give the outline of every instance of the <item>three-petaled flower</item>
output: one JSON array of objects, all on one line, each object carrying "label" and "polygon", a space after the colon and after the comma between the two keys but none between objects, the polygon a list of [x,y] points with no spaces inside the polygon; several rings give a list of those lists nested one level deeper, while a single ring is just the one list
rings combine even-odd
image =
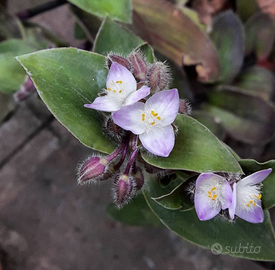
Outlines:
[{"label": "three-petaled flower", "polygon": [[194,202],[195,204],[195,209],[200,220],[204,221],[212,218],[218,214],[222,210],[227,209],[231,205],[232,201],[232,190],[227,180],[221,176],[213,173],[202,173],[198,178],[196,182],[196,186]]},{"label": "three-petaled flower", "polygon": [[254,173],[248,176],[233,184],[233,192],[232,203],[229,209],[230,218],[234,219],[235,214],[236,215],[245,220],[251,223],[259,223],[263,222],[264,218],[264,213],[261,204],[261,198],[262,196],[260,183],[271,173],[272,169],[265,169],[267,170],[262,170]]},{"label": "three-petaled flower", "polygon": [[137,135],[138,135],[143,146],[150,152],[156,155],[166,157],[169,155],[173,148],[175,143],[175,134],[172,124],[177,115],[179,107],[179,97],[177,89],[172,89],[159,92],[155,94],[144,103],[140,102],[123,107],[112,115],[114,123],[126,130],[128,130]]},{"label": "three-petaled flower", "polygon": [[150,94],[150,88],[147,86],[143,86],[137,90],[137,83],[134,77],[130,71],[127,68],[115,62],[111,66],[107,77],[106,86],[107,88],[104,92],[105,96],[101,96],[96,98],[92,104],[84,104],[85,107],[108,112],[114,112],[118,110],[123,106],[133,104]]},{"label": "three-petaled flower", "polygon": [[238,181],[233,178],[234,182],[230,185],[226,178],[213,173],[206,173],[200,174],[196,182],[195,197],[195,209],[200,220],[209,220],[218,214],[222,210],[228,209],[231,220],[235,218],[235,215],[251,223],[261,223],[264,219],[264,214],[261,203],[261,182],[271,173],[272,169],[266,169],[254,173]]}]

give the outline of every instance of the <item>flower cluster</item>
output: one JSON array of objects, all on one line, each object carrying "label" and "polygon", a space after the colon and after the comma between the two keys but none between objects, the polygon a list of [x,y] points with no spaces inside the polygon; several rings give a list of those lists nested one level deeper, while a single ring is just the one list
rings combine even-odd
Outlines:
[{"label": "flower cluster", "polygon": [[[173,123],[179,111],[180,104],[184,105],[184,101],[179,101],[178,89],[170,89],[166,90],[169,80],[169,76],[167,68],[163,63],[159,62],[148,64],[142,54],[134,50],[127,58],[113,54],[109,54],[107,64],[109,71],[106,82],[106,89],[96,98],[92,104],[83,105],[88,108],[111,113],[109,116],[105,114],[107,131],[111,135],[115,135],[119,140],[120,145],[112,154],[106,157],[94,156],[86,160],[80,167],[78,173],[78,183],[81,184],[104,180],[110,178],[114,178],[114,191],[115,201],[118,207],[122,206],[130,200],[142,186],[144,182],[143,171],[145,167],[142,160],[139,155],[139,150],[144,149],[157,156],[168,157],[173,149],[175,142],[175,133]],[[182,113],[189,113],[189,108],[186,103],[186,110]]]},{"label": "flower cluster", "polygon": [[229,178],[229,179],[213,173],[204,173],[199,176],[196,182],[195,195],[195,206],[196,212],[200,220],[208,220],[214,217],[222,210],[228,209],[230,218],[233,220],[235,215],[251,223],[261,223],[264,219],[264,213],[261,204],[261,182],[271,173],[272,169],[266,169],[254,173],[242,179]]}]

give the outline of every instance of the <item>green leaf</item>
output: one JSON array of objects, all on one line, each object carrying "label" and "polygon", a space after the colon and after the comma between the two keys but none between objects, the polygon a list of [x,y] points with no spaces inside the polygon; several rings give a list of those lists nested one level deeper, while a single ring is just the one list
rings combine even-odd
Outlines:
[{"label": "green leaf", "polygon": [[22,56],[17,58],[25,69],[33,81],[41,98],[53,114],[77,139],[85,145],[101,152],[110,153],[114,148],[114,143],[103,134],[102,125],[102,118],[98,111],[90,109],[84,107],[84,104],[92,103],[106,83],[107,69],[104,68],[105,64],[105,57],[97,54],[72,48],[64,48],[62,49],[55,49],[40,51],[35,53]]},{"label": "green leaf", "polygon": [[198,172],[207,172],[211,171],[218,172],[228,172],[241,173],[242,171],[240,166],[230,152],[210,131],[210,130],[196,120],[186,115],[178,115],[174,124],[179,128],[179,133],[177,134],[174,148],[168,158],[147,156],[146,153],[142,155],[146,162],[155,166],[166,169],[184,170]]},{"label": "green leaf", "polygon": [[174,5],[164,0],[133,0],[134,17],[133,20],[133,30],[157,50],[180,66],[183,64],[190,65],[198,64],[197,69],[200,80],[210,82],[217,81],[219,78],[219,62],[217,53],[211,41],[199,28],[191,19],[179,10],[174,7]]},{"label": "green leaf", "polygon": [[163,207],[170,210],[177,210],[186,211],[191,209],[194,208],[194,204],[191,200],[190,195],[188,190],[189,184],[188,180],[179,185],[169,193],[156,198],[151,198]]},{"label": "green leaf", "polygon": [[83,0],[69,0],[69,1],[85,11],[100,17],[104,17],[108,16],[113,19],[116,20],[128,23],[131,23],[131,0],[121,0],[117,1],[109,0],[89,0],[91,1]]},{"label": "green leaf", "polygon": [[128,54],[138,46],[139,46],[145,43],[141,39],[131,32],[123,28],[119,25],[111,20],[108,16],[103,22],[97,35],[94,46],[94,51],[103,55],[107,55],[111,51],[124,55]]},{"label": "green leaf", "polygon": [[275,33],[274,22],[268,14],[260,13],[256,13],[246,22],[245,27],[246,36],[245,51],[246,56],[254,51],[259,60],[267,59],[272,50],[275,38]]},{"label": "green leaf", "polygon": [[210,36],[217,49],[218,50],[221,68],[221,81],[228,83],[232,81],[239,72],[242,66],[244,55],[244,30],[241,22],[239,18],[231,11],[227,11],[216,16],[213,21],[213,28]]},{"label": "green leaf", "polygon": [[156,60],[156,58],[152,47],[146,43],[144,44],[143,44],[137,47],[135,50],[140,51],[142,52],[146,59],[149,63],[154,63]]},{"label": "green leaf", "polygon": [[95,37],[102,23],[102,18],[96,16],[84,11],[85,10],[80,9],[77,7],[73,5],[71,5],[70,8],[70,10],[75,18],[76,21],[81,28],[85,33],[87,37],[91,43],[94,43],[95,39]]},{"label": "green leaf", "polygon": [[86,34],[85,32],[82,28],[78,23],[75,23],[74,26],[74,35],[75,39],[82,40],[86,38]]},{"label": "green leaf", "polygon": [[240,17],[243,21],[247,21],[247,19],[255,13],[259,11],[260,9],[258,5],[257,0],[239,0],[237,1],[236,2],[237,8],[237,12]]},{"label": "green leaf", "polygon": [[0,123],[15,109],[16,105],[14,100],[12,96],[7,94],[1,93],[0,94]]},{"label": "green leaf", "polygon": [[268,209],[274,206],[275,206],[275,195],[274,197],[275,191],[275,160],[271,160],[264,163],[258,163],[257,161],[250,159],[244,159],[239,161],[241,166],[242,166],[244,173],[247,175],[251,174],[260,170],[269,169],[267,168],[272,168],[272,173],[262,182],[263,184],[262,197],[263,207],[264,209]]},{"label": "green leaf", "polygon": [[208,128],[209,128],[211,132],[221,140],[223,140],[225,137],[225,132],[218,118],[213,117],[210,113],[206,112],[207,111],[192,110],[192,117],[194,118],[204,125]]},{"label": "green leaf", "polygon": [[26,74],[24,70],[20,65],[15,59],[16,56],[32,52],[34,49],[26,44],[23,40],[11,39],[0,43],[0,92],[9,93],[13,93],[19,90],[20,87],[24,82],[26,78]]},{"label": "green leaf", "polygon": [[[226,219],[219,216],[208,221],[200,221],[196,214],[195,209],[189,211],[169,210],[161,206],[152,199],[153,198],[163,195],[163,190],[155,179],[147,177],[147,179],[144,191],[145,199],[152,210],[158,217],[164,225],[185,239],[204,248],[210,249],[218,245],[220,245],[222,253],[237,257],[246,258],[256,260],[274,260],[275,256],[275,238],[268,211],[265,211],[265,218],[263,223],[257,224],[249,223],[239,218],[232,223],[228,222]],[[240,246],[245,247],[253,245],[255,252],[250,252],[250,248],[242,249],[242,253],[237,251]]]},{"label": "green leaf", "polygon": [[116,208],[114,204],[110,204],[107,208],[107,213],[115,219],[123,223],[134,226],[143,226],[150,225],[159,226],[162,224],[159,220],[151,210],[148,206],[144,198],[143,194],[140,194],[136,197],[128,204],[121,209],[120,210]]},{"label": "green leaf", "polygon": [[229,86],[222,86],[216,91],[210,91],[207,93],[209,105],[204,105],[204,109],[211,113],[214,116],[219,118],[228,134],[229,134],[236,139],[246,143],[255,144],[264,144],[271,140],[274,135],[275,129],[275,111],[273,106],[269,103],[255,96],[240,91],[236,88]]},{"label": "green leaf", "polygon": [[273,92],[275,88],[275,78],[272,72],[264,68],[257,66],[252,66],[241,73],[239,77],[237,79],[234,85],[242,89],[248,93],[253,94],[267,101],[271,99]]}]

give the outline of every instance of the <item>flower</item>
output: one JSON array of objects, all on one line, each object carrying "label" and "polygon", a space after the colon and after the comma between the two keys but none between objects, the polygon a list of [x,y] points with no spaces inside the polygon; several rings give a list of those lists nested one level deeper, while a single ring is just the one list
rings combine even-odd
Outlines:
[{"label": "flower", "polygon": [[232,190],[227,180],[221,176],[213,173],[203,173],[199,175],[199,176],[196,182],[195,196],[194,201],[195,205],[195,209],[199,219],[203,221],[211,219],[215,216],[223,209],[223,210],[227,208],[231,205],[232,201]]},{"label": "flower", "polygon": [[262,170],[252,174],[248,176],[233,184],[233,192],[232,203],[229,208],[229,212],[231,219],[234,219],[235,214],[236,215],[245,220],[251,223],[259,223],[263,222],[264,218],[264,213],[261,204],[261,198],[262,196],[260,183],[271,173],[272,169],[265,169],[267,170]]},{"label": "flower", "polygon": [[102,111],[111,112],[117,111],[123,106],[133,104],[150,94],[150,88],[147,86],[143,86],[137,91],[137,83],[134,77],[130,71],[126,68],[118,63],[114,62],[111,66],[108,74],[106,84],[107,90],[103,91],[107,95],[103,96],[97,97],[92,104],[84,104],[85,107],[94,109]]},{"label": "flower", "polygon": [[177,89],[173,89],[169,90],[163,91],[157,93],[148,99],[145,104],[141,102],[138,102],[132,105],[125,106],[112,114],[114,123],[126,130],[130,130],[133,134],[139,135],[139,138],[143,146],[150,152],[159,156],[168,157],[173,148],[175,141],[175,136],[172,124],[177,115],[179,107],[179,97]]}]

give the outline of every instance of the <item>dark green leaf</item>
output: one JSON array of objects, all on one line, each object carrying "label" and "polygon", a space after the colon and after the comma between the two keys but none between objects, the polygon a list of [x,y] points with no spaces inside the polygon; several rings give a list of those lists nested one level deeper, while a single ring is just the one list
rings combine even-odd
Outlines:
[{"label": "dark green leaf", "polygon": [[244,30],[241,22],[239,18],[231,11],[227,11],[216,16],[213,21],[213,28],[210,36],[217,49],[218,50],[221,68],[221,78],[222,82],[228,83],[232,81],[239,72],[242,66],[244,54]]},{"label": "dark green leaf", "polygon": [[132,50],[145,43],[141,39],[131,32],[123,28],[119,25],[111,20],[111,19],[107,17],[102,24],[96,38],[94,46],[94,51],[103,55],[107,55],[111,51],[125,55],[129,54]]},{"label": "dark green leaf", "polygon": [[183,64],[190,65],[198,64],[197,69],[200,80],[209,82],[218,80],[219,76],[219,62],[217,53],[211,41],[190,18],[177,9],[170,3],[164,0],[133,0],[134,16],[134,30],[145,40],[164,55],[172,60],[180,66]]},{"label": "dark green leaf", "polygon": [[151,198],[154,200],[163,207],[167,209],[173,210],[177,210],[186,211],[191,209],[194,207],[194,203],[191,201],[190,194],[188,188],[190,184],[187,180],[186,182],[184,182],[179,185],[169,193],[156,198]]},{"label": "dark green leaf", "polygon": [[192,171],[197,172],[206,172],[210,171],[223,172],[242,172],[241,167],[226,147],[203,125],[196,120],[186,115],[178,115],[176,119],[175,124],[179,129],[174,148],[169,157],[165,158],[161,157],[151,157],[143,154],[143,157],[148,163],[160,168]]},{"label": "dark green leaf", "polygon": [[237,79],[235,86],[236,86],[240,88],[249,93],[254,94],[263,99],[267,101],[271,99],[273,92],[275,88],[275,78],[273,74],[273,73],[266,69],[258,66],[254,66],[247,69],[243,72],[240,75]]},{"label": "dark green leaf", "polygon": [[128,23],[131,23],[131,0],[121,0],[117,1],[111,0],[89,1],[85,0],[69,0],[69,1],[85,11],[100,17],[104,17],[108,16],[113,19],[116,20]]},{"label": "dark green leaf", "polygon": [[42,99],[53,114],[71,133],[85,145],[99,151],[109,153],[114,149],[114,145],[112,141],[103,134],[102,125],[102,119],[99,112],[88,108],[84,108],[84,104],[92,103],[98,94],[105,85],[107,73],[107,69],[104,68],[105,64],[105,57],[97,54],[72,48],[66,48],[62,49],[56,49],[46,50],[18,57],[18,59],[32,79]]},{"label": "dark green leaf", "polygon": [[34,51],[34,48],[27,45],[24,41],[15,39],[9,39],[11,40],[4,41],[0,43],[0,92],[9,93],[13,93],[19,90],[20,87],[24,82],[26,78],[26,74],[24,70],[20,65],[15,59],[15,57],[24,54]]},{"label": "dark green leaf", "polygon": [[272,173],[262,182],[263,184],[262,200],[264,209],[268,209],[274,206],[275,204],[275,195],[274,197],[275,191],[275,160],[271,160],[267,162],[263,163],[258,163],[257,161],[250,159],[244,159],[239,161],[241,166],[242,166],[244,173],[248,175],[260,170],[271,168],[272,168]]},{"label": "dark green leaf", "polygon": [[240,17],[243,21],[247,21],[247,19],[255,13],[259,11],[260,9],[258,5],[257,0],[239,0],[237,1],[236,2],[237,8],[237,12]]},{"label": "dark green leaf", "polygon": [[[169,210],[161,206],[152,199],[152,197],[158,197],[164,194],[162,189],[156,180],[148,177],[144,191],[146,201],[154,212],[165,226],[187,240],[208,249],[216,247],[221,247],[221,252],[232,256],[257,260],[274,260],[275,256],[275,238],[268,211],[265,212],[265,219],[263,223],[259,224],[255,224],[249,223],[239,218],[232,223],[229,222],[220,216],[208,221],[200,221],[198,218],[194,209],[189,211]],[[253,252],[250,252],[251,245],[253,245]],[[244,247],[240,252],[239,247]]]},{"label": "dark green leaf", "polygon": [[233,87],[227,86],[221,86],[220,90],[208,92],[208,101],[210,105],[205,105],[204,108],[214,116],[220,119],[226,131],[233,137],[240,141],[253,144],[266,143],[274,136],[275,128],[275,111],[273,106],[267,102],[255,96],[244,93]]},{"label": "dark green leaf", "polygon": [[119,210],[116,208],[114,204],[110,204],[107,208],[107,213],[111,216],[118,221],[134,226],[143,226],[150,225],[159,226],[162,224],[159,220],[151,210],[148,206],[142,194],[139,194],[138,196],[133,199],[130,203]]},{"label": "dark green leaf", "polygon": [[272,50],[275,38],[275,32],[274,23],[272,19],[270,18],[268,14],[261,13],[257,13],[250,17],[250,19],[245,23],[246,41],[245,54],[247,55],[254,52],[259,60],[266,59],[270,54]]}]

